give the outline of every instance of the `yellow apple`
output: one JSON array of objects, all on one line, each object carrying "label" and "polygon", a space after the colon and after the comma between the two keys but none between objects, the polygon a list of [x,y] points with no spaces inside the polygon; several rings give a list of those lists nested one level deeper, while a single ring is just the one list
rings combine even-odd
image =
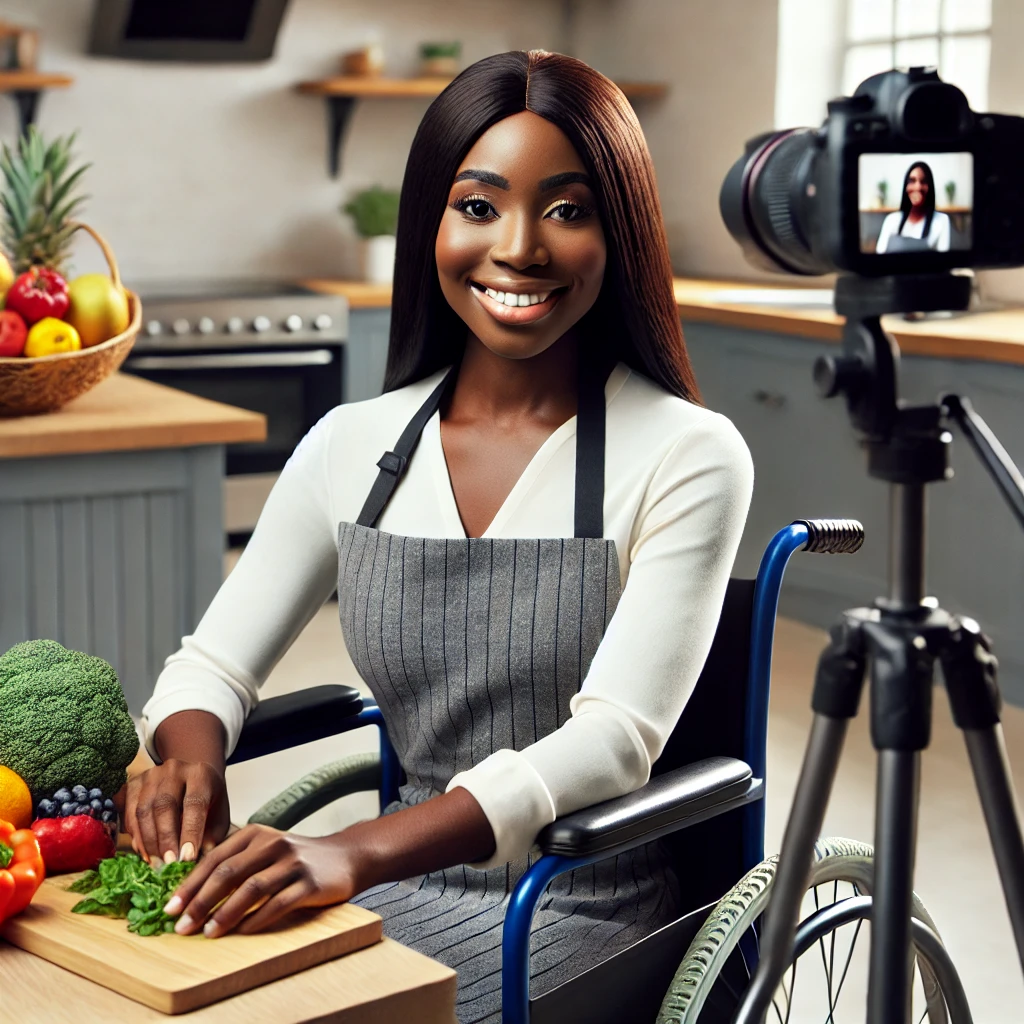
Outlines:
[{"label": "yellow apple", "polygon": [[0,252],[0,306],[2,306],[7,292],[15,277],[14,271],[5,255]]},{"label": "yellow apple", "polygon": [[101,273],[93,273],[80,276],[69,283],[68,289],[70,304],[63,318],[77,330],[84,348],[95,346],[120,334],[128,327],[130,321],[129,304],[125,290],[117,287],[109,276]]}]

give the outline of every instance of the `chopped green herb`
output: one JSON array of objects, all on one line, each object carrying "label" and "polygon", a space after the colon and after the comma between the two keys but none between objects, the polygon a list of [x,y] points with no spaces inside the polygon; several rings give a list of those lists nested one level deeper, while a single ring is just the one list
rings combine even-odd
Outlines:
[{"label": "chopped green herb", "polygon": [[127,919],[129,931],[145,936],[173,931],[174,919],[163,913],[163,907],[184,879],[195,866],[195,862],[173,862],[155,870],[135,853],[119,853],[100,862],[96,870],[88,872],[66,890],[88,895],[71,909],[73,913],[94,914]]}]

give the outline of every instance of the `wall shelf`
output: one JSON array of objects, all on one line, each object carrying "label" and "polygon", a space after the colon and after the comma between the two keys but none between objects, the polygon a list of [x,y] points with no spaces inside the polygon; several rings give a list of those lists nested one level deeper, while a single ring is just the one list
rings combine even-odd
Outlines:
[{"label": "wall shelf", "polygon": [[30,125],[34,123],[37,113],[39,97],[45,89],[66,88],[72,84],[73,79],[65,75],[48,74],[27,70],[0,70],[0,93],[5,93],[11,96],[18,110],[20,133],[24,134]]},{"label": "wall shelf", "polygon": [[[350,76],[298,83],[298,92],[324,98],[327,112],[328,146],[328,170],[333,179],[339,174],[341,147],[355,104],[359,99],[376,98],[435,98],[449,83],[450,79],[434,78],[418,78],[398,79],[378,77],[356,77]],[[660,83],[619,82],[619,86],[630,100],[661,98],[667,93],[667,86]]]}]

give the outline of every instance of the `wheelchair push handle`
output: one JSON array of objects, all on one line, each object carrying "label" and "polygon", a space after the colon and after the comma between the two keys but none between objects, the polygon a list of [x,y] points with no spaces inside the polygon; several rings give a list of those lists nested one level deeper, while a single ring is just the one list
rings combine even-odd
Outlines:
[{"label": "wheelchair push handle", "polygon": [[794,525],[803,525],[807,530],[807,540],[803,550],[813,553],[830,554],[852,554],[859,550],[863,544],[865,535],[864,527],[859,521],[851,519],[811,519],[794,521]]}]

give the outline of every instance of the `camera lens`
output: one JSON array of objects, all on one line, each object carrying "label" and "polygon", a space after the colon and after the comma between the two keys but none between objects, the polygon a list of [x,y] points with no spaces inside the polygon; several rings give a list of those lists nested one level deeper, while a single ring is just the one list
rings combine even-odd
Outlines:
[{"label": "camera lens", "polygon": [[728,172],[720,194],[720,210],[727,228],[741,246],[750,261],[769,270],[811,275],[826,273],[831,267],[812,252],[809,238],[801,222],[801,213],[814,189],[811,175],[814,140],[814,131],[805,128],[773,133],[755,140],[744,155]]}]

